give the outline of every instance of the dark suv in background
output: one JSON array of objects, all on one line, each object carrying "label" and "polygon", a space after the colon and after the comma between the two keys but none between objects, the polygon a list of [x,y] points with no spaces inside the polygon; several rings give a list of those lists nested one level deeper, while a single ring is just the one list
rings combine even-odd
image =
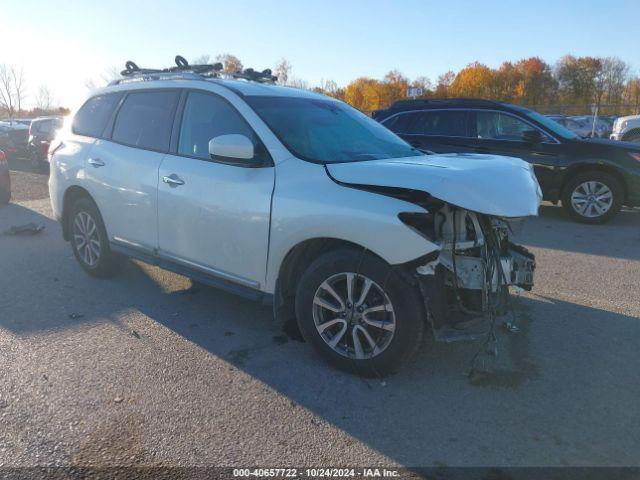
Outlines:
[{"label": "dark suv in background", "polygon": [[615,216],[622,206],[640,206],[640,145],[601,139],[584,139],[551,119],[526,108],[499,102],[469,99],[446,100],[405,100],[397,102],[388,109],[375,111],[371,116],[420,150],[441,153],[488,153],[521,158],[533,165],[545,199],[555,203],[560,202],[573,219],[587,223],[602,223]]},{"label": "dark suv in background", "polygon": [[30,124],[28,146],[30,159],[35,167],[41,166],[46,160],[50,143],[54,139],[57,132],[63,125],[63,118],[56,116],[50,116],[48,117],[40,117],[32,120]]},{"label": "dark suv in background", "polygon": [[28,137],[29,127],[23,124],[13,121],[0,121],[0,148],[6,155],[8,159],[25,158],[28,154]]}]

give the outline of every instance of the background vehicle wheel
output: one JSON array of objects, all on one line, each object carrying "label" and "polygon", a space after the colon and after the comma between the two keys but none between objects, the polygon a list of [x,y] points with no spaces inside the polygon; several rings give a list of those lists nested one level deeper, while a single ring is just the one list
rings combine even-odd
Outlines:
[{"label": "background vehicle wheel", "polygon": [[579,174],[572,178],[565,186],[562,197],[562,205],[572,218],[580,222],[594,224],[606,222],[616,215],[622,206],[623,196],[623,188],[619,181],[611,175],[603,172],[593,171]]},{"label": "background vehicle wheel", "polygon": [[348,372],[368,376],[384,375],[395,372],[420,346],[423,336],[425,323],[422,302],[416,287],[407,282],[398,271],[379,258],[357,249],[345,248],[323,254],[307,268],[298,285],[295,304],[298,324],[303,337],[326,359],[333,365]]},{"label": "background vehicle wheel", "polygon": [[68,221],[72,247],[75,257],[83,269],[92,276],[101,277],[111,276],[120,271],[125,260],[123,256],[111,251],[103,221],[95,203],[90,198],[80,198],[72,206]]}]

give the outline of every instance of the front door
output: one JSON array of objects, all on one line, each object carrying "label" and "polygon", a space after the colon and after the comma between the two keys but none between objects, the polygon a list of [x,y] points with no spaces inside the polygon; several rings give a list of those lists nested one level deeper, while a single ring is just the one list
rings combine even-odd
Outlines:
[{"label": "front door", "polygon": [[[558,177],[555,173],[560,164],[563,154],[563,146],[544,132],[536,127],[513,115],[495,111],[478,111],[474,112],[474,119],[473,123],[475,152],[480,153],[487,153],[521,158],[534,166],[534,171],[543,191],[547,193],[550,189],[554,188],[554,179]],[[523,140],[523,133],[533,130],[538,130],[541,136],[541,141],[533,143]]]},{"label": "front door", "polygon": [[185,102],[176,153],[165,157],[160,167],[158,189],[158,218],[160,254],[168,259],[235,283],[259,289],[265,278],[268,248],[271,200],[274,187],[274,167],[251,168],[214,161],[209,157],[208,144],[213,137],[228,134],[241,134],[251,138],[255,146],[260,146],[259,139],[238,112],[223,98],[212,93],[191,91]]}]

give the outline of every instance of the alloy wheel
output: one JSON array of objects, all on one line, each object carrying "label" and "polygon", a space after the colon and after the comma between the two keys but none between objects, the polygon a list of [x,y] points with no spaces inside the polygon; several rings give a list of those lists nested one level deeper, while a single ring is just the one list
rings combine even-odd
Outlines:
[{"label": "alloy wheel", "polygon": [[596,181],[588,181],[580,184],[575,188],[571,195],[571,204],[573,209],[580,215],[584,217],[591,218],[599,217],[607,213],[611,208],[613,204],[613,194],[610,188],[602,182]]},{"label": "alloy wheel", "polygon": [[88,212],[84,211],[80,211],[74,216],[73,229],[74,244],[79,257],[84,263],[90,267],[97,265],[100,259],[101,249],[99,233],[96,222]]},{"label": "alloy wheel", "polygon": [[328,346],[341,355],[358,360],[370,359],[382,353],[389,345],[394,336],[396,328],[396,319],[392,304],[383,288],[364,275],[351,272],[343,272],[331,276],[318,287],[313,300],[313,318],[317,331]]}]

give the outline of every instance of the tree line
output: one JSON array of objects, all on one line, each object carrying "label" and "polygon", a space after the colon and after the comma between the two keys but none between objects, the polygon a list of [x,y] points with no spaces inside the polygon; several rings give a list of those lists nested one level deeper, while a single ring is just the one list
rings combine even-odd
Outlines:
[{"label": "tree line", "polygon": [[[420,87],[424,93],[418,98],[434,99],[463,97],[497,100],[531,107],[544,113],[563,113],[583,114],[590,113],[592,104],[597,106],[600,114],[612,114],[616,115],[640,113],[640,76],[632,74],[630,65],[617,57],[598,57],[566,55],[552,65],[537,57],[526,58],[515,62],[505,62],[496,69],[478,62],[471,63],[457,72],[447,71],[434,81],[424,76],[410,79],[397,70],[391,70],[382,79],[360,77],[341,87],[333,80],[322,80],[319,85],[311,86],[304,80],[292,75],[292,64],[286,59],[280,60],[273,69],[279,84],[317,91],[342,100],[365,112],[386,108],[396,101],[406,98],[408,87]],[[23,67],[0,64],[0,114],[11,117],[53,113],[68,113],[67,109],[58,107],[53,94],[46,85],[41,85],[32,97],[32,109],[24,110],[27,92]],[[234,55],[226,53],[213,58],[222,63],[225,72],[231,73],[244,69],[242,61]],[[87,79],[86,86],[91,90],[119,76],[118,69],[112,66],[98,79]],[[209,54],[191,60],[192,64],[210,63],[212,59]]]},{"label": "tree line", "polygon": [[537,56],[513,62],[504,62],[499,68],[491,68],[479,62],[473,62],[457,72],[449,71],[439,76],[435,82],[426,77],[419,77],[412,81],[396,70],[392,70],[381,79],[366,77],[357,78],[341,89],[333,82],[324,82],[315,90],[343,100],[363,111],[370,111],[387,107],[395,101],[406,98],[408,87],[420,87],[423,91],[421,98],[478,98],[502,101],[531,107],[546,113],[564,111],[577,114],[590,113],[592,105],[598,106],[600,114],[621,114],[640,113],[640,76],[632,75],[630,65],[616,57],[577,57],[568,54],[552,66]]},{"label": "tree line", "polygon": [[53,94],[47,85],[41,84],[36,91],[32,98],[33,100],[31,108],[25,108],[29,95],[23,66],[0,64],[0,118],[7,118],[11,119],[23,116],[29,118],[50,114],[65,115],[69,113],[69,109],[58,106]]}]

